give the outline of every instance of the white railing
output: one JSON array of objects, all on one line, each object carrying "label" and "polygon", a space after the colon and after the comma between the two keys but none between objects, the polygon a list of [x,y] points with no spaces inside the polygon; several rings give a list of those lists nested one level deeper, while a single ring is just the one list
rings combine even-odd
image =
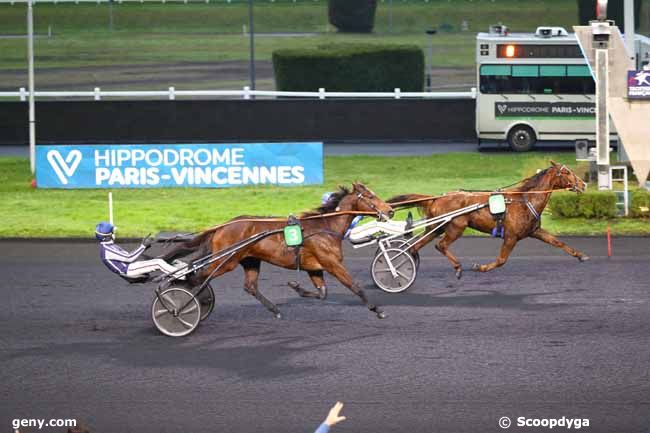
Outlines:
[{"label": "white railing", "polygon": [[[398,87],[392,92],[328,92],[322,87],[316,92],[299,92],[252,90],[247,86],[240,90],[177,90],[173,87],[159,91],[102,91],[98,86],[91,91],[34,91],[34,97],[42,99],[49,98],[91,98],[97,101],[107,98],[162,98],[174,100],[180,97],[235,97],[245,99],[260,97],[272,98],[293,97],[326,99],[331,98],[349,98],[353,99],[366,98],[380,98],[399,99],[403,98],[420,99],[476,99],[476,88],[471,88],[469,92],[402,92]],[[0,92],[0,98],[17,98],[21,101],[27,101],[29,93],[26,89],[21,87],[17,92]]]}]

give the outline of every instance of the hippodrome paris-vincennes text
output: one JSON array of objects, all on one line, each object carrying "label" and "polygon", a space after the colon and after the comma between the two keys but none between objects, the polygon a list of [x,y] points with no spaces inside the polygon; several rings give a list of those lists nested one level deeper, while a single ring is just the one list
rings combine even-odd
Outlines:
[{"label": "hippodrome paris-vincennes text", "polygon": [[225,184],[236,185],[277,183],[278,184],[300,184],[304,182],[304,167],[299,165],[289,166],[246,166],[243,148],[230,148],[220,151],[216,149],[192,149],[188,148],[176,149],[134,149],[94,150],[94,156],[96,185],[158,185],[162,179],[171,179],[176,184],[196,185]]}]

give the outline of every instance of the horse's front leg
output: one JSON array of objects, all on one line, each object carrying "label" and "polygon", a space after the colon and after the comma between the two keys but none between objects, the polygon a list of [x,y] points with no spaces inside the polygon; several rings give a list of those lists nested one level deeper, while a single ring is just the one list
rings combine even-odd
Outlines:
[{"label": "horse's front leg", "polygon": [[539,228],[529,236],[539,240],[540,240],[548,244],[561,249],[570,255],[577,258],[581,262],[589,260],[589,256],[588,256],[581,252],[570,247],[552,235],[542,228]]},{"label": "horse's front leg", "polygon": [[503,266],[507,261],[518,240],[516,237],[510,237],[506,235],[499,254],[495,261],[491,263],[485,265],[481,265],[476,263],[473,264],[472,269],[473,271],[484,272],[488,272],[496,268]]},{"label": "horse's front leg", "polygon": [[378,318],[382,319],[386,317],[385,313],[376,305],[369,303],[365,293],[353,279],[343,264],[339,261],[332,260],[322,264],[324,265],[325,270],[334,276],[345,286],[359,297],[369,310],[375,313]]}]

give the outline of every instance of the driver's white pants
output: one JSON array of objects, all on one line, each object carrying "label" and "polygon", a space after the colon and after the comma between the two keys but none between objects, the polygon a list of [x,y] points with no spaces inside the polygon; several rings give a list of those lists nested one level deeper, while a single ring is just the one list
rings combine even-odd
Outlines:
[{"label": "driver's white pants", "polygon": [[140,261],[134,262],[129,264],[126,275],[128,277],[135,277],[150,273],[158,270],[166,274],[169,274],[175,272],[179,269],[173,266],[165,261],[161,259],[150,259],[152,260]]}]

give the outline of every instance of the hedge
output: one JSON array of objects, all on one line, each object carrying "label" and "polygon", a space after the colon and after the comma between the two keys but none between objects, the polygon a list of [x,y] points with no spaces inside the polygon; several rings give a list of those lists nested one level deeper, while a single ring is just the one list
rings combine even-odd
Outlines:
[{"label": "hedge", "polygon": [[561,217],[572,218],[578,217],[593,218],[608,218],[615,217],[618,213],[616,205],[617,198],[616,194],[610,191],[587,192],[579,195],[573,193],[556,193],[552,195],[549,205],[553,214]]},{"label": "hedge", "polygon": [[328,91],[366,92],[389,91],[399,88],[403,91],[418,92],[423,91],[424,79],[424,56],[422,50],[414,45],[393,45],[329,44],[310,49],[282,49],[274,51],[272,58],[277,89],[281,91],[316,91],[320,88],[324,88]]},{"label": "hedge", "polygon": [[647,209],[650,209],[650,191],[642,190],[637,190],[632,193],[630,208],[630,216],[639,218],[640,217],[650,218],[650,211]]},{"label": "hedge", "polygon": [[330,24],[336,27],[339,32],[362,33],[368,33],[372,32],[374,25],[375,14],[377,6],[377,0],[329,0],[328,5],[328,12]]},{"label": "hedge", "polygon": [[[581,25],[588,25],[589,21],[596,19],[596,4],[597,0],[577,0],[579,13],[579,21]],[[607,11],[607,18],[614,21],[619,28],[623,31],[624,23],[624,0],[609,0]],[[640,24],[641,8],[642,0],[634,0],[635,18],[635,29],[639,29]]]}]

